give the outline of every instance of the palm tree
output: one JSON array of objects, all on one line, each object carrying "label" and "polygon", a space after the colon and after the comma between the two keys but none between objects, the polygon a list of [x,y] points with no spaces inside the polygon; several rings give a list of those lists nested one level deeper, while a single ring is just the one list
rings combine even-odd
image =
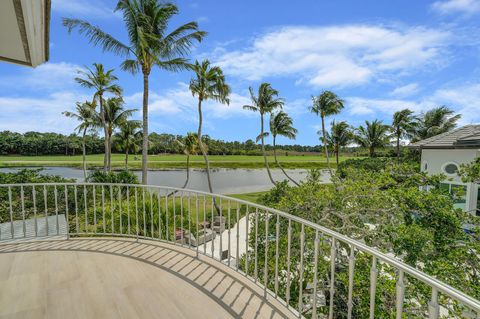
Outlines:
[{"label": "palm tree", "polygon": [[[123,106],[124,103],[122,98],[118,97],[113,97],[105,100],[105,125],[107,129],[107,137],[109,142],[108,147],[108,151],[111,155],[112,143],[112,139],[113,131],[123,123],[127,120],[127,118],[133,114],[136,110],[131,109],[125,110]],[[107,166],[109,171],[111,168],[111,156],[109,156]]]},{"label": "palm tree", "polygon": [[278,135],[283,136],[290,139],[295,139],[298,131],[293,126],[293,120],[288,114],[283,111],[279,111],[279,112],[271,115],[270,122],[270,130],[273,140],[273,149],[275,162],[282,171],[286,177],[298,186],[299,184],[293,179],[289,176],[283,168],[278,161],[276,151],[276,138]]},{"label": "palm tree", "polygon": [[370,157],[373,157],[375,152],[375,148],[379,148],[384,147],[390,143],[390,137],[388,133],[390,128],[388,125],[385,125],[381,122],[383,121],[375,120],[372,122],[366,121],[365,120],[366,126],[361,126],[357,129],[357,133],[355,137],[356,142],[363,147],[368,148]]},{"label": "palm tree", "polygon": [[403,110],[395,112],[393,116],[392,128],[396,139],[396,146],[397,158],[400,158],[400,138],[410,138],[414,132],[417,125],[417,120],[412,111],[408,109],[403,109]]},{"label": "palm tree", "polygon": [[141,131],[142,125],[141,121],[135,120],[128,120],[123,122],[119,126],[120,132],[115,135],[116,138],[119,142],[119,146],[125,153],[125,170],[128,171],[128,163],[129,151],[133,149],[136,153],[138,144],[137,141],[141,135]]},{"label": "palm tree", "polygon": [[180,146],[182,148],[183,152],[187,157],[186,162],[186,180],[182,188],[186,188],[188,184],[190,175],[190,156],[198,154],[199,149],[198,136],[196,133],[187,133],[187,136],[182,140],[184,141],[177,140],[177,142]]},{"label": "palm tree", "polygon": [[257,143],[261,139],[261,147],[265,165],[269,177],[272,183],[276,184],[272,176],[269,168],[268,161],[266,156],[264,139],[269,133],[265,133],[264,126],[264,117],[266,114],[270,114],[274,111],[279,108],[283,108],[284,102],[283,98],[278,98],[279,92],[271,87],[271,84],[267,83],[263,83],[259,86],[257,95],[256,97],[252,87],[249,88],[252,104],[243,106],[244,109],[249,110],[260,113],[260,133],[256,139]]},{"label": "palm tree", "polygon": [[81,123],[74,129],[81,133],[82,133],[82,155],[84,178],[86,182],[87,177],[86,156],[86,135],[87,131],[95,126],[95,104],[89,101],[82,103],[76,102],[76,113],[67,111],[61,113],[68,117],[77,119]]},{"label": "palm tree", "polygon": [[197,22],[188,22],[169,32],[168,27],[172,18],[179,13],[177,6],[171,3],[164,3],[157,0],[119,0],[115,10],[123,12],[123,18],[129,40],[129,45],[123,43],[107,33],[85,21],[76,19],[63,19],[63,25],[67,27],[69,32],[78,27],[79,34],[85,34],[92,44],[101,46],[104,51],[108,51],[127,58],[121,65],[123,70],[136,74],[141,71],[143,75],[143,132],[142,155],[142,183],[147,185],[148,151],[148,112],[149,76],[153,66],[157,66],[161,69],[175,72],[187,68],[187,61],[184,57],[189,53],[194,42],[200,42],[207,32],[199,31]]},{"label": "palm tree", "polygon": [[327,132],[327,140],[333,147],[336,158],[336,163],[338,167],[339,163],[339,152],[341,147],[345,147],[352,141],[353,137],[352,130],[351,132],[350,126],[347,122],[343,121],[337,123],[334,121],[332,121],[331,126],[331,132],[329,135]]},{"label": "palm tree", "polygon": [[209,191],[213,194],[213,189],[211,181],[209,162],[206,148],[202,140],[202,127],[203,123],[202,102],[208,100],[213,100],[223,104],[229,104],[229,96],[231,89],[226,83],[224,74],[220,67],[215,66],[211,66],[209,60],[205,60],[201,62],[197,61],[189,67],[194,73],[194,78],[191,79],[189,88],[193,96],[198,96],[198,108],[199,122],[197,134],[198,144],[205,161]]},{"label": "palm tree", "polygon": [[115,83],[118,79],[117,77],[113,75],[113,69],[105,71],[104,66],[101,64],[93,63],[94,69],[89,68],[85,71],[79,71],[80,76],[76,77],[75,81],[85,88],[94,89],[95,91],[94,96],[94,100],[97,100],[100,107],[99,120],[104,130],[105,138],[104,144],[105,148],[104,163],[104,171],[109,170],[108,164],[110,161],[110,156],[109,149],[110,141],[108,140],[107,127],[105,122],[104,101],[104,93],[108,92],[120,96],[123,90]]},{"label": "palm tree", "polygon": [[414,141],[422,140],[439,134],[447,132],[455,128],[457,124],[457,121],[461,118],[461,114],[454,115],[454,111],[445,106],[442,106],[432,109],[421,115],[418,122],[418,126],[415,132]]},{"label": "palm tree", "polygon": [[330,91],[323,91],[318,97],[312,96],[312,106],[309,108],[311,112],[321,117],[322,133],[322,142],[323,144],[327,162],[327,166],[330,171],[330,175],[332,173],[329,160],[328,147],[326,138],[325,121],[325,117],[337,114],[344,108],[344,101],[341,99],[334,93]]}]

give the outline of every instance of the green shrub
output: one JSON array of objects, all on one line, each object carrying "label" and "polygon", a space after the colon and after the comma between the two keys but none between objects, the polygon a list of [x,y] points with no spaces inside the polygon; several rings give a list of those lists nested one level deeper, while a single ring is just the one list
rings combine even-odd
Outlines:
[{"label": "green shrub", "polygon": [[108,183],[131,184],[138,184],[139,182],[138,177],[133,173],[125,170],[116,172],[113,171],[109,172],[105,172],[100,170],[96,170],[91,172],[87,178],[87,181],[93,183]]}]

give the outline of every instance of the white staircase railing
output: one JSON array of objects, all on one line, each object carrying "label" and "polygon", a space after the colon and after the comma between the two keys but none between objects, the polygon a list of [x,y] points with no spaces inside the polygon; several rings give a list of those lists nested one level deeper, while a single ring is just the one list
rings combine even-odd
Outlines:
[{"label": "white staircase railing", "polygon": [[197,191],[153,186],[118,184],[55,183],[51,184],[22,184],[0,185],[0,242],[55,237],[68,239],[72,236],[119,236],[162,241],[190,248],[196,252],[215,259],[248,277],[263,288],[265,295],[269,294],[280,300],[297,315],[310,318],[377,318],[386,314],[400,318],[466,318],[476,318],[480,313],[480,302],[456,289],[369,246],[316,224],[284,212],[234,198]]}]

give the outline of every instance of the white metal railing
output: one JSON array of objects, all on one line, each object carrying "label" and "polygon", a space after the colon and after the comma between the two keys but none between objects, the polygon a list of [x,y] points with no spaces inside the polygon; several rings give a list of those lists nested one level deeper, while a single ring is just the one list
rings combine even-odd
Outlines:
[{"label": "white metal railing", "polygon": [[280,300],[300,317],[327,318],[377,317],[384,313],[395,313],[395,317],[464,318],[476,318],[480,313],[480,302],[456,289],[400,261],[362,243],[304,219],[271,208],[226,196],[170,187],[117,184],[67,183],[19,184],[0,185],[0,243],[15,240],[62,236],[67,239],[72,236],[119,236],[157,240],[187,247],[196,252],[220,261],[246,276],[264,289],[265,296],[269,294]]}]

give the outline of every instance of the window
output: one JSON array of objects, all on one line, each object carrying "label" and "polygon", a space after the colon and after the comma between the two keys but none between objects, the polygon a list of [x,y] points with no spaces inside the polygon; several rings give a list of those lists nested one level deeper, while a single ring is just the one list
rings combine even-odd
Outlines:
[{"label": "window", "polygon": [[450,175],[453,175],[457,173],[458,169],[458,168],[457,164],[453,163],[446,163],[443,168],[444,172]]},{"label": "window", "polygon": [[440,189],[451,195],[454,203],[454,208],[461,208],[464,212],[466,208],[467,186],[465,185],[461,185],[445,183],[441,183],[440,185]]}]

